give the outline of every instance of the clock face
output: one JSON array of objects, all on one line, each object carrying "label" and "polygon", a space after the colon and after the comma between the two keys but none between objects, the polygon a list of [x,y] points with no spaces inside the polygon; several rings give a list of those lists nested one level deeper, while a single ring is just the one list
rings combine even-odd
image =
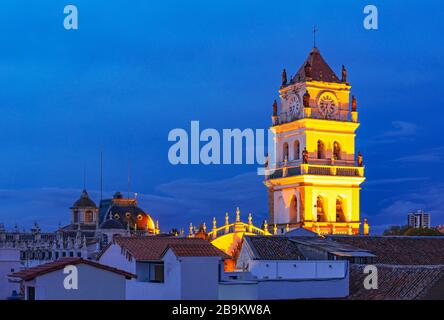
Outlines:
[{"label": "clock face", "polygon": [[288,111],[290,116],[295,116],[299,115],[301,109],[301,105],[299,97],[295,94],[292,94],[287,97],[288,109]]},{"label": "clock face", "polygon": [[337,111],[337,103],[336,99],[333,95],[329,93],[325,93],[320,97],[319,102],[319,107],[320,113],[324,116],[328,118],[332,117]]}]

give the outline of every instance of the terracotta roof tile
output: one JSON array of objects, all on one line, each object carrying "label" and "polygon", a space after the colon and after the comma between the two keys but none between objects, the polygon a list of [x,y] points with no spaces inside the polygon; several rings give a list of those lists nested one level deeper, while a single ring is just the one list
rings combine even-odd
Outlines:
[{"label": "terracotta roof tile", "polygon": [[248,243],[250,247],[253,251],[255,256],[254,259],[261,260],[296,260],[305,259],[298,249],[297,244],[286,237],[280,236],[245,236],[244,238]]},{"label": "terracotta roof tile", "polygon": [[364,265],[352,265],[350,269],[350,292],[349,299],[358,300],[413,300],[422,299],[426,296],[430,289],[442,279],[444,275],[444,266],[400,266],[376,265],[378,272],[378,288],[373,290],[368,290],[364,288],[364,278],[368,275],[363,273]]},{"label": "terracotta roof tile", "polygon": [[370,251],[376,255],[376,262],[380,264],[399,265],[444,265],[444,237],[416,237],[362,236],[333,236],[330,238],[337,242],[347,244]]},{"label": "terracotta roof tile", "polygon": [[341,83],[341,82],[335,73],[325,61],[317,48],[313,48],[305,61],[299,69],[295,76],[293,77],[292,82],[303,82],[307,80],[305,73],[305,65],[309,62],[312,68],[311,73],[311,79],[317,81],[333,82],[337,83]]},{"label": "terracotta roof tile", "polygon": [[88,260],[80,258],[63,258],[58,260],[27,269],[11,274],[10,277],[20,278],[25,281],[31,280],[39,276],[59,270],[63,268],[68,265],[75,265],[84,264],[107,271],[119,274],[128,278],[135,278],[136,276],[128,272],[111,267]]},{"label": "terracotta roof tile", "polygon": [[[155,236],[150,237],[114,237],[113,242],[121,246],[123,250],[130,254],[135,259],[141,261],[157,261],[162,259],[164,252],[168,246],[177,245],[176,250],[182,254],[188,253],[188,254],[200,252],[202,253],[206,252],[214,254],[213,248],[216,249],[213,245],[204,239],[194,238],[161,237]],[[103,254],[107,247],[100,253]],[[183,249],[186,247],[190,247],[187,249]]]},{"label": "terracotta roof tile", "polygon": [[206,241],[198,244],[182,244],[176,243],[168,245],[164,252],[165,254],[170,248],[177,257],[197,257],[214,256],[218,256],[224,259],[230,259],[231,257],[226,254],[222,251],[217,248],[210,243]]}]

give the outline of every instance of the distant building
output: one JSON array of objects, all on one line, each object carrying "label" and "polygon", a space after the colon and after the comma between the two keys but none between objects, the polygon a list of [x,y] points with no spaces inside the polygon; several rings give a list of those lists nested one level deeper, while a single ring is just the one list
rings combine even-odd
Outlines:
[{"label": "distant building", "polygon": [[431,215],[428,213],[426,213],[422,210],[418,210],[415,212],[409,213],[408,216],[408,227],[413,228],[430,228],[431,226]]},{"label": "distant building", "polygon": [[0,248],[9,248],[18,249],[20,253],[20,259],[24,268],[30,267],[65,257],[89,259],[94,259],[100,251],[110,240],[115,235],[127,236],[131,235],[148,236],[159,234],[159,227],[150,216],[139,207],[136,199],[124,198],[120,192],[116,192],[112,199],[101,200],[99,208],[89,196],[87,191],[83,190],[79,198],[70,208],[70,223],[52,232],[43,232],[37,222],[33,226],[29,231],[19,230],[17,224],[12,230],[8,230],[0,223]]}]

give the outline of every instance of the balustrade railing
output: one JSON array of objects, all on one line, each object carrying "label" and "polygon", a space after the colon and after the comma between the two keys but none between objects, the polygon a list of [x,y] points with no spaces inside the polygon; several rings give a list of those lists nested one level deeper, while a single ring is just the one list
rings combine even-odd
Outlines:
[{"label": "balustrade railing", "polygon": [[364,167],[337,166],[333,165],[323,165],[305,164],[301,164],[296,166],[286,166],[284,165],[275,169],[268,169],[266,177],[267,180],[280,178],[298,175],[322,175],[333,176],[356,177],[364,177]]}]

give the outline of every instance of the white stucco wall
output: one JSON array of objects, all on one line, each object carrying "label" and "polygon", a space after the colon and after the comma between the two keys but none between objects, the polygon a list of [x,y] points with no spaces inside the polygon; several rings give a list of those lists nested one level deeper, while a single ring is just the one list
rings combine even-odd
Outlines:
[{"label": "white stucco wall", "polygon": [[127,281],[126,286],[127,290],[126,297],[127,300],[181,300],[181,275],[181,265],[177,259],[170,250],[163,256],[164,266],[164,282],[160,283],[132,281]]},{"label": "white stucco wall", "polygon": [[38,277],[33,281],[25,283],[25,286],[31,285],[35,286],[36,296],[36,300],[121,300],[125,299],[125,277],[121,275],[83,264],[76,265],[78,272],[78,290],[66,290],[63,284],[64,280],[67,275],[63,273],[63,269],[58,270]]},{"label": "white stucco wall", "polygon": [[179,259],[181,263],[182,285],[182,299],[187,300],[210,300],[218,298],[219,268],[220,257],[183,257]]},{"label": "white stucco wall", "polygon": [[258,300],[258,282],[244,282],[238,281],[240,282],[223,282],[219,284],[219,295],[218,300]]},{"label": "white stucco wall", "polygon": [[19,291],[19,284],[15,283],[10,283],[8,280],[8,275],[14,272],[20,271],[22,266],[20,260],[20,252],[18,249],[8,248],[1,248],[0,251],[0,300],[4,300],[10,296],[13,290]]},{"label": "white stucco wall", "polygon": [[266,281],[258,281],[258,299],[261,300],[286,299],[301,299],[324,298],[343,298],[348,296],[349,292],[349,279],[348,276],[343,279],[318,280],[314,281],[310,280],[301,280],[290,281],[286,280]]},{"label": "white stucco wall", "polygon": [[121,253],[121,247],[116,244],[111,244],[102,255],[99,260],[99,263],[113,267],[122,270],[126,271],[133,274],[136,274],[136,262],[134,258],[130,262],[126,257],[126,256]]},{"label": "white stucco wall", "polygon": [[263,260],[249,260],[249,270],[253,276],[259,279],[337,279],[347,277],[348,261],[316,261],[296,260],[292,261],[280,260],[275,261]]}]

